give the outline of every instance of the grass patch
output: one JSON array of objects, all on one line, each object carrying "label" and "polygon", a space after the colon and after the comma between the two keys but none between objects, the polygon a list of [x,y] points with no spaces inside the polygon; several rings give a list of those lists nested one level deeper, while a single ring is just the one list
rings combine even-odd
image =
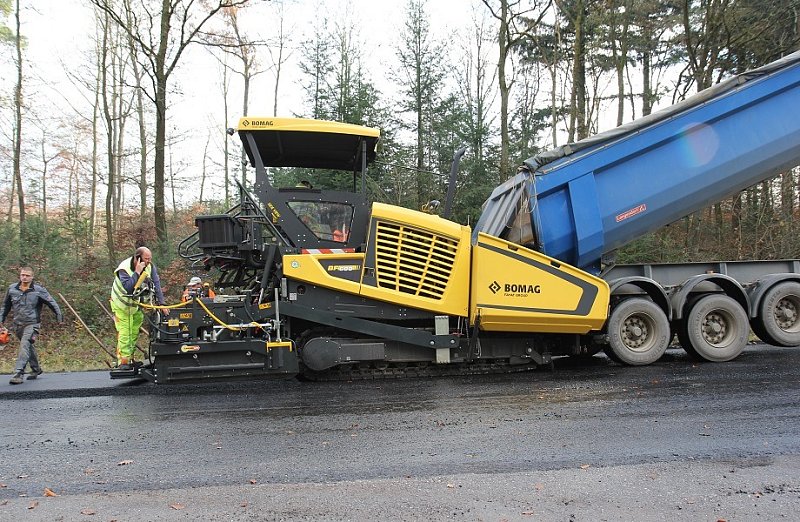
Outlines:
[{"label": "grass patch", "polygon": [[[61,325],[50,324],[43,326],[42,332],[36,342],[36,347],[40,363],[44,371],[49,372],[80,371],[108,369],[106,362],[113,363],[113,358],[104,352],[101,348],[82,327],[75,327],[69,324]],[[4,346],[0,346],[0,373],[13,373],[19,349],[19,341],[12,333],[10,342]],[[93,330],[95,334],[113,354],[116,344],[116,333],[112,326],[108,329],[99,329]]]}]

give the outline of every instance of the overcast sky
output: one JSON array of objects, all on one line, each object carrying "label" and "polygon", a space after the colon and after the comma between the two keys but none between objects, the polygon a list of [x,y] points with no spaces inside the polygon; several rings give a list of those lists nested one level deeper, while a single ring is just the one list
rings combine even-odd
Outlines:
[{"label": "overcast sky", "polygon": [[[27,103],[41,117],[71,115],[87,118],[91,116],[91,93],[77,88],[70,74],[90,81],[94,74],[92,67],[95,26],[93,10],[88,0],[21,0],[23,10],[21,32],[27,39],[24,95]],[[387,95],[393,88],[388,80],[390,64],[396,62],[395,54],[405,17],[406,0],[284,0],[286,31],[292,34],[290,57],[282,72],[278,108],[279,117],[302,112],[302,91],[298,84],[299,45],[311,31],[319,30],[326,16],[332,21],[344,17],[355,26],[364,45],[366,66],[372,82]],[[196,170],[207,137],[236,124],[241,114],[241,83],[236,81],[231,84],[228,121],[224,121],[221,85],[221,66],[202,46],[191,46],[182,59],[180,68],[171,79],[169,101],[170,131],[186,140],[176,152],[179,162]],[[458,42],[465,37],[456,33],[471,25],[475,0],[431,0],[427,6],[435,39]],[[277,29],[276,2],[256,0],[243,12],[248,34],[254,38],[269,39]],[[273,115],[274,74],[268,71],[258,76],[251,87],[250,116]],[[13,62],[9,52],[0,62],[0,87],[4,96],[10,96],[15,78]],[[1,124],[7,129],[11,128],[11,110],[3,110]],[[217,161],[221,160],[221,142],[211,145],[210,154],[217,154]],[[27,124],[23,129],[30,142],[36,129]],[[268,64],[270,59],[265,53],[261,60]],[[13,17],[6,22],[13,26]]]}]

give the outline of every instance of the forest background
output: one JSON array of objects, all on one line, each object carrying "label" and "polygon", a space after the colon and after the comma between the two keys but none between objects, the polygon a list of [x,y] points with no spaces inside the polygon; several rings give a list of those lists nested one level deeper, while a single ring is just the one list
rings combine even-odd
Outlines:
[{"label": "forest background", "polygon": [[[253,180],[239,144],[224,132],[243,116],[292,116],[333,120],[381,128],[379,159],[369,170],[370,198],[411,208],[442,197],[454,150],[467,146],[457,181],[454,220],[474,224],[484,199],[526,159],[539,152],[611,128],[678,101],[729,76],[762,65],[800,48],[800,0],[404,0],[316,0],[66,0],[0,0],[0,285],[16,283],[19,266],[30,265],[64,309],[68,322],[57,326],[47,311],[38,347],[47,371],[106,367],[111,359],[97,343],[113,352],[115,331],[101,304],[107,303],[113,268],[141,242],[151,247],[170,303],[176,300],[194,270],[177,256],[177,242],[194,232],[193,216],[223,212],[237,201],[236,180],[249,187]],[[800,169],[794,168],[631,244],[617,255],[621,263],[800,257],[796,214],[800,208]],[[17,348],[16,339],[0,352],[0,371],[11,371]],[[272,171],[276,183],[295,183],[299,174],[287,168]],[[65,298],[98,338],[97,342],[65,306]],[[81,36],[66,40],[58,28],[77,27]],[[310,178],[317,187],[331,186],[335,178]]]}]

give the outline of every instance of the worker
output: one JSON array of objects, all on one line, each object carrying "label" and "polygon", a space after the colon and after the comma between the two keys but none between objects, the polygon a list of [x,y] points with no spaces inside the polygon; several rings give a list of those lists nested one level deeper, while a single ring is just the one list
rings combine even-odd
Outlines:
[{"label": "worker", "polygon": [[203,283],[200,277],[192,276],[183,291],[182,299],[183,303],[189,301],[195,298],[215,298],[215,292],[210,287],[209,283]]},{"label": "worker", "polygon": [[[115,271],[111,291],[111,307],[114,313],[115,326],[118,332],[117,353],[117,369],[124,370],[132,369],[134,352],[139,330],[142,324],[144,316],[139,303],[155,301],[157,305],[164,305],[164,298],[156,266],[152,262],[152,253],[148,248],[141,246],[135,251],[134,255],[122,261]],[[162,307],[161,312],[165,315],[169,315],[169,309]]]},{"label": "worker", "polygon": [[12,329],[20,341],[19,351],[14,374],[9,384],[22,384],[26,366],[30,365],[31,372],[28,376],[27,380],[33,380],[43,373],[35,347],[35,343],[40,330],[42,306],[46,304],[55,314],[59,323],[63,322],[63,316],[57,303],[43,286],[37,284],[33,282],[34,270],[28,266],[22,266],[19,272],[19,283],[10,285],[6,293],[5,299],[0,310],[0,323],[4,323],[9,313],[13,309],[14,313]]}]

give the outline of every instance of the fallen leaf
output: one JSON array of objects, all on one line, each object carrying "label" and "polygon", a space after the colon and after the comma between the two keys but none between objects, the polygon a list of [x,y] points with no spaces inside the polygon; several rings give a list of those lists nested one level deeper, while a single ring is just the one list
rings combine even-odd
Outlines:
[{"label": "fallen leaf", "polygon": [[7,488],[7,485],[3,483],[0,483],[0,489],[5,488]]},{"label": "fallen leaf", "polygon": [[176,503],[174,504],[170,504],[170,507],[175,510],[181,510],[185,508],[184,504]]},{"label": "fallen leaf", "polygon": [[8,504],[8,500],[2,500],[4,501],[0,502],[0,506],[4,506]]},{"label": "fallen leaf", "polygon": [[39,504],[39,502],[37,501],[32,501],[28,507],[27,509],[30,510],[32,510],[36,508]]},{"label": "fallen leaf", "polygon": [[585,464],[580,466],[580,469],[589,469],[591,466],[589,464]]},{"label": "fallen leaf", "polygon": [[118,461],[117,465],[120,466],[128,465],[133,463],[133,460],[123,460],[119,462]]},{"label": "fallen leaf", "polygon": [[526,516],[533,516],[534,514],[534,512],[532,511],[525,511],[521,512],[521,515]]},{"label": "fallen leaf", "polygon": [[240,506],[244,508],[246,508],[248,505],[248,503],[246,502],[242,502]]},{"label": "fallen leaf", "polygon": [[257,484],[257,480],[253,479],[252,478],[249,482],[254,485]]},{"label": "fallen leaf", "polygon": [[45,487],[44,489],[44,493],[43,493],[45,497],[55,497],[60,496],[57,494],[49,488]]},{"label": "fallen leaf", "polygon": [[87,508],[80,511],[82,512],[79,512],[83,515],[94,515],[97,513],[92,509]]},{"label": "fallen leaf", "polygon": [[24,479],[29,477],[29,475],[23,474],[24,475],[19,475],[18,478],[20,479]]},{"label": "fallen leaf", "polygon": [[447,484],[447,487],[453,489],[451,488],[455,488],[455,485],[453,484]]},{"label": "fallen leaf", "polygon": [[90,475],[96,472],[96,470],[92,468],[87,468],[84,470],[84,474]]}]

